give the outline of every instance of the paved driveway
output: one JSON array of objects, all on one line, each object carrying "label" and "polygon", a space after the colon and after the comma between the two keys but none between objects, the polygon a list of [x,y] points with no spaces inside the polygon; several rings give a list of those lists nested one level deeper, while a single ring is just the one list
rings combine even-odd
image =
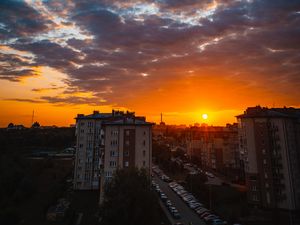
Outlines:
[{"label": "paved driveway", "polygon": [[181,216],[181,219],[175,220],[172,217],[166,207],[162,203],[163,209],[168,217],[172,221],[173,225],[176,222],[182,222],[186,225],[189,225],[190,222],[192,222],[192,225],[205,225],[205,222],[200,219],[194,211],[190,209],[180,197],[174,192],[172,190],[168,185],[169,184],[165,182],[156,176],[154,176],[154,179],[156,183],[160,186],[160,188],[167,196],[172,202],[179,212]]}]

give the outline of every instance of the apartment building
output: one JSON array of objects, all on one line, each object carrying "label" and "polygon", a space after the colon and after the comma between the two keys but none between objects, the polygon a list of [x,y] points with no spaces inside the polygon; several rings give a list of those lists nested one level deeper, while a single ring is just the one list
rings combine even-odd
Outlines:
[{"label": "apartment building", "polygon": [[[89,115],[78,114],[76,118],[76,138],[77,136],[74,176],[74,190],[99,190],[100,186],[100,175],[105,176],[107,178],[111,177],[113,170],[109,169],[105,170],[103,175],[103,168],[115,168],[120,167],[120,164],[114,160],[105,161],[105,157],[119,157],[119,152],[111,150],[110,148],[116,148],[120,151],[124,149],[119,145],[123,139],[118,139],[121,134],[122,129],[114,130],[112,133],[110,126],[114,128],[119,127],[115,125],[122,121],[128,126],[129,121],[133,121],[130,127],[126,126],[130,133],[133,128],[137,136],[135,137],[137,142],[135,147],[139,148],[140,146],[138,141],[143,137],[140,134],[141,127],[148,127],[147,135],[151,135],[145,141],[147,144],[147,148],[145,148],[146,154],[150,155],[152,151],[151,134],[151,123],[145,122],[145,117],[136,117],[134,113],[130,112],[125,112],[112,110],[112,113],[100,113],[94,110],[93,114]],[[133,161],[128,161],[129,165],[131,166],[133,162],[138,166],[143,165],[143,160],[138,153],[137,156]],[[111,163],[111,167],[105,167],[105,162]],[[145,161],[145,167],[149,167],[149,163]],[[122,123],[118,125],[122,127]]]},{"label": "apartment building", "polygon": [[116,169],[121,168],[125,168],[136,167],[140,169],[143,168],[151,173],[152,161],[152,123],[147,122],[143,119],[128,117],[130,118],[123,118],[119,120],[111,121],[106,121],[102,124],[103,128],[104,136],[104,165],[103,176],[101,177],[100,198],[100,203],[104,192],[104,187],[105,183],[111,180]]},{"label": "apartment building", "polygon": [[259,106],[248,108],[243,115],[237,116],[239,128],[238,130],[240,151],[244,162],[246,177],[246,183],[248,191],[248,202],[265,208],[276,208],[292,210],[299,209],[300,197],[300,133],[300,109],[288,108],[263,108]]},{"label": "apartment building", "polygon": [[188,146],[187,150],[188,156],[198,158],[201,162],[202,167],[205,168],[224,172],[224,169],[235,169],[239,168],[239,158],[237,128],[237,124],[232,125],[228,124],[226,127],[216,126],[210,126],[204,125],[190,128],[188,135]]}]

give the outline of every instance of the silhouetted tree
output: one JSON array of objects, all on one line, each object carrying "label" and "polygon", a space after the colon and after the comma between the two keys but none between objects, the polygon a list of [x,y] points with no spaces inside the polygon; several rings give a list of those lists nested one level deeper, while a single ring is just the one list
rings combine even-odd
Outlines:
[{"label": "silhouetted tree", "polygon": [[15,126],[14,125],[13,123],[9,123],[7,127],[7,128],[11,128]]},{"label": "silhouetted tree", "polygon": [[117,170],[111,182],[107,184],[105,190],[104,201],[101,207],[102,222],[106,225],[116,224],[129,225],[141,225],[139,224],[148,225],[159,224],[158,220],[159,218],[159,206],[157,200],[157,198],[150,187],[150,180],[145,171],[146,170],[130,169]]},{"label": "silhouetted tree", "polygon": [[37,121],[33,123],[31,127],[32,128],[39,128],[40,126],[40,125]]}]

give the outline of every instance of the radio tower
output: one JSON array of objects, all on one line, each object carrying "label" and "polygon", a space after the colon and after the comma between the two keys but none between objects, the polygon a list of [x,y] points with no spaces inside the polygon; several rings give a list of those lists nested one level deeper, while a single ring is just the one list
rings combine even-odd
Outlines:
[{"label": "radio tower", "polygon": [[31,127],[33,125],[34,115],[34,110],[33,110],[32,114]]}]

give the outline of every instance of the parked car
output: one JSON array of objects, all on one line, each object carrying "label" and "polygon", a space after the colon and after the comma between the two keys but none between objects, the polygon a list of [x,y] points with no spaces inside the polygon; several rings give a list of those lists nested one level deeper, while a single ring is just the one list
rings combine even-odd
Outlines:
[{"label": "parked car", "polygon": [[181,216],[178,211],[177,212],[173,212],[172,214],[175,219],[180,219],[181,217]]},{"label": "parked car", "polygon": [[181,190],[180,190],[176,192],[178,195],[181,195],[188,192],[183,189]]},{"label": "parked car", "polygon": [[209,210],[205,208],[199,208],[201,209],[197,209],[196,212],[199,216],[200,215],[206,212],[209,212]]},{"label": "parked car", "polygon": [[209,215],[213,215],[208,211],[206,211],[200,214],[200,218],[203,218]]},{"label": "parked car", "polygon": [[212,173],[208,172],[206,172],[206,175],[211,178],[214,178],[215,177]]},{"label": "parked car", "polygon": [[227,222],[220,219],[214,219],[209,223],[212,225],[226,225],[227,223]]},{"label": "parked car", "polygon": [[183,197],[183,199],[186,203],[187,202],[191,200],[194,199],[194,196],[190,195],[186,195],[188,196]]},{"label": "parked car", "polygon": [[172,188],[177,186],[180,185],[175,182],[171,182],[168,184],[170,185],[168,186]]},{"label": "parked car", "polygon": [[208,223],[213,220],[215,219],[219,219],[217,218],[219,217],[213,214],[209,214],[211,215],[208,215],[204,217],[203,218],[206,223]]},{"label": "parked car", "polygon": [[192,209],[194,209],[200,206],[204,206],[202,204],[197,202],[198,203],[193,203],[189,204],[189,207]]}]

